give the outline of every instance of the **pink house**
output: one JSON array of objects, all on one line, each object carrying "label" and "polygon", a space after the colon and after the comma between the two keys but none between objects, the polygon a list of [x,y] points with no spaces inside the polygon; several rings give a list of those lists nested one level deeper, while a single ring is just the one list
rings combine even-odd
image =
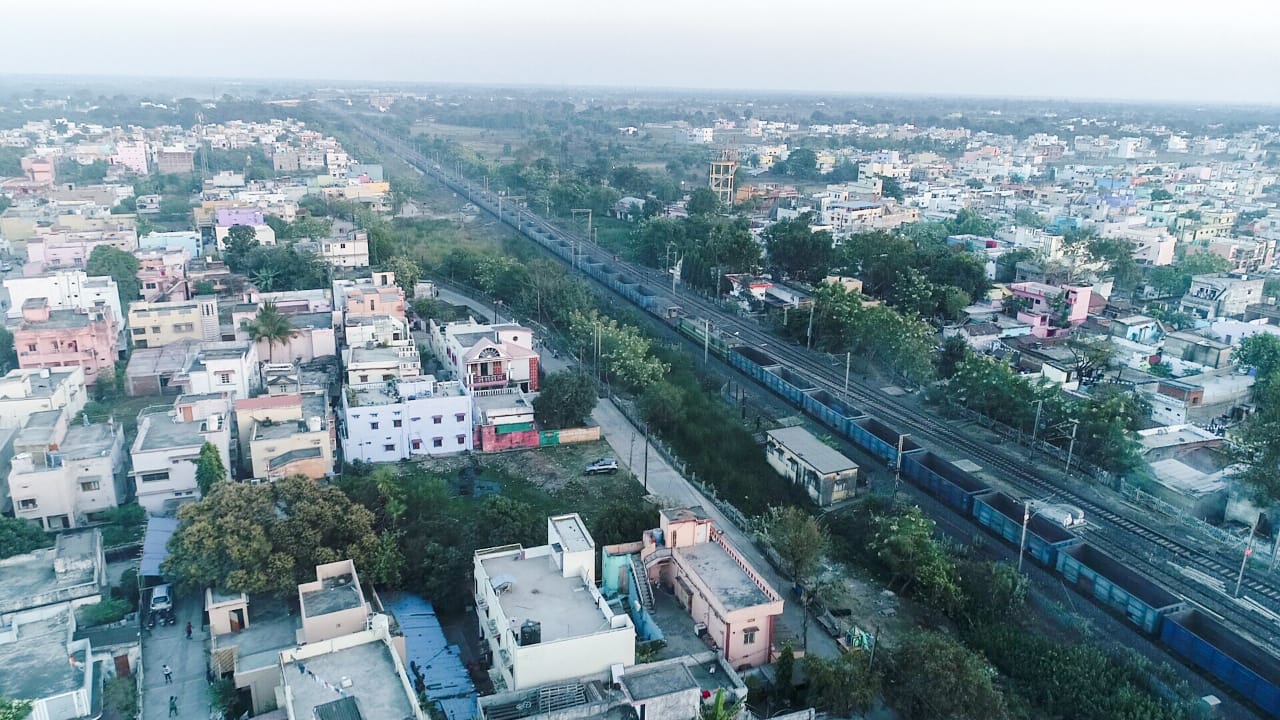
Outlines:
[{"label": "pink house", "polygon": [[118,353],[118,339],[110,307],[96,306],[90,309],[51,310],[47,298],[30,298],[23,303],[22,310],[23,321],[13,335],[21,369],[78,366],[84,367],[86,386],[95,384],[99,372],[113,372]]},{"label": "pink house", "polygon": [[[1060,287],[1036,282],[1021,282],[1008,285],[1014,296],[1026,301],[1026,307],[1019,311],[1018,319],[1032,325],[1032,334],[1038,337],[1051,337],[1061,334],[1065,329],[1082,324],[1087,319],[1092,291],[1090,287],[1064,285]],[[1066,305],[1060,305],[1064,300]]]},{"label": "pink house", "polygon": [[133,253],[139,261],[139,270],[137,276],[142,283],[141,292],[142,299],[151,302],[163,300],[180,300],[189,299],[190,293],[186,283],[186,266],[190,259],[189,254],[184,250],[140,250]]},{"label": "pink house", "polygon": [[731,544],[700,507],[662,509],[659,528],[645,533],[640,557],[649,581],[670,589],[676,600],[690,615],[699,631],[703,631],[730,665],[736,669],[762,666],[772,661],[776,618],[783,613],[784,600]]},{"label": "pink house", "polygon": [[88,257],[96,247],[105,245],[127,252],[132,252],[138,248],[137,232],[133,229],[122,226],[103,230],[72,231],[64,227],[55,226],[50,228],[38,228],[35,236],[27,241],[28,260],[23,269],[24,276],[30,277],[54,269],[84,268]]}]

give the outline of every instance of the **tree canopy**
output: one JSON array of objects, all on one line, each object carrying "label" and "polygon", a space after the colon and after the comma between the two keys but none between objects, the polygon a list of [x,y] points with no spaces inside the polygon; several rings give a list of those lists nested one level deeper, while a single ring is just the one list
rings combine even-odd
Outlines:
[{"label": "tree canopy", "polygon": [[815,283],[827,275],[832,261],[833,239],[828,231],[815,231],[811,228],[814,218],[813,213],[804,213],[795,218],[778,221],[764,230],[763,234],[770,264],[779,269],[785,276]]},{"label": "tree canopy", "polygon": [[582,371],[567,370],[549,375],[542,382],[538,396],[533,401],[535,417],[540,426],[551,429],[580,427],[594,408],[598,400],[596,383],[590,374]]},{"label": "tree canopy", "polygon": [[202,447],[196,462],[196,482],[202,496],[208,495],[217,484],[230,479],[217,447],[206,441]]},{"label": "tree canopy", "polygon": [[54,536],[42,529],[38,523],[25,519],[0,516],[0,559],[31,552],[38,549],[51,546],[54,540]]},{"label": "tree canopy", "polygon": [[[137,277],[140,266],[138,259],[132,254],[107,245],[99,245],[92,250],[86,262],[85,271],[88,276],[110,276],[117,285],[122,309],[126,312],[130,304],[140,299],[141,282]],[[117,323],[124,324],[124,318],[116,318]]]},{"label": "tree canopy", "polygon": [[269,353],[269,361],[274,362],[273,354],[275,345],[285,345],[298,334],[288,316],[282,313],[274,302],[268,301],[260,305],[254,319],[244,321],[243,329],[248,332],[251,340],[256,343],[264,340],[268,343]]},{"label": "tree canopy", "polygon": [[921,631],[907,635],[891,654],[892,679],[887,688],[893,706],[905,720],[1000,720],[1009,717],[1004,698],[993,682],[994,672],[980,655],[967,649],[955,639],[935,631]]}]

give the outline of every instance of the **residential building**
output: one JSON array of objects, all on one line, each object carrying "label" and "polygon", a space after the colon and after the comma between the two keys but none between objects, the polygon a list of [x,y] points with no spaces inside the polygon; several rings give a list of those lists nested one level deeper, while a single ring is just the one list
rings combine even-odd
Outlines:
[{"label": "residential building", "polygon": [[134,348],[130,355],[125,375],[125,391],[128,396],[134,397],[144,395],[173,395],[180,394],[182,390],[181,384],[175,382],[194,362],[199,352],[200,343],[193,341],[182,341],[159,347],[151,348]]},{"label": "residential building", "polygon": [[535,351],[532,330],[513,323],[493,324],[481,324],[471,320],[438,325],[430,320],[429,329],[433,352],[458,380],[472,390],[496,389],[512,386],[527,392],[537,392],[538,386],[539,354]]},{"label": "residential building", "polygon": [[139,250],[158,250],[185,251],[190,258],[198,258],[203,256],[203,244],[199,233],[191,231],[153,232],[139,238]]},{"label": "residential building", "polygon": [[343,416],[342,441],[344,458],[349,461],[392,462],[418,456],[453,454],[469,451],[473,448],[472,401],[461,382],[439,382],[430,375],[386,381],[378,381],[348,384],[343,396]]},{"label": "residential building", "polygon": [[84,370],[77,366],[62,368],[13,369],[0,379],[0,428],[19,428],[27,417],[36,412],[65,409],[69,416],[75,417],[83,410],[88,399]]},{"label": "residential building", "polygon": [[63,409],[37,412],[29,416],[13,440],[14,454],[7,480],[16,518],[35,520],[49,530],[79,527],[92,520],[101,512],[117,506],[126,494],[121,471],[123,460],[123,428],[110,421],[104,424],[73,424],[67,410]]},{"label": "residential building", "polygon": [[196,462],[205,443],[211,444],[217,449],[225,468],[231,469],[231,397],[226,393],[212,393],[204,395],[180,395],[172,406],[154,406],[143,409],[138,415],[137,436],[131,448],[132,469],[130,474],[135,484],[138,503],[152,515],[173,515],[182,504],[201,499],[196,479]]},{"label": "residential building", "polygon": [[859,466],[841,453],[822,442],[806,430],[798,426],[771,430],[767,431],[766,457],[771,467],[794,484],[801,486],[816,504],[823,506],[842,501],[855,492],[858,478]]},{"label": "residential building", "polygon": [[1275,242],[1254,238],[1224,238],[1209,241],[1207,251],[1225,259],[1230,263],[1230,271],[1237,273],[1257,272],[1270,269],[1275,259]]},{"label": "residential building", "polygon": [[784,600],[730,543],[700,507],[663,509],[660,513],[660,528],[645,532],[641,559],[648,581],[665,588],[688,613],[721,655],[736,669],[756,667],[772,662],[776,618],[783,613]]},{"label": "residential building", "polygon": [[41,720],[75,720],[101,716],[103,681],[101,662],[94,659],[91,643],[88,639],[76,639],[75,611],[70,602],[16,613],[0,618],[0,687],[6,697],[28,700],[32,703],[30,718]]},{"label": "residential building", "polygon": [[53,547],[0,559],[0,573],[5,580],[0,586],[0,618],[17,612],[56,605],[69,604],[75,607],[100,602],[109,585],[101,534],[97,527],[58,533]]},{"label": "residential building", "polygon": [[1176,331],[1165,334],[1162,355],[1171,358],[1213,369],[1225,368],[1232,365],[1232,345],[1193,333],[1182,331]]},{"label": "residential building", "polygon": [[131,172],[138,175],[148,175],[148,156],[146,142],[138,142],[121,142],[116,144],[115,152],[110,159],[111,164],[124,166]]},{"label": "residential building", "polygon": [[182,341],[217,341],[221,339],[217,297],[212,295],[202,295],[190,300],[182,300],[167,302],[155,302],[137,301],[130,304],[128,323],[133,348],[159,347]]},{"label": "residential building", "polygon": [[404,344],[391,346],[374,346],[350,347],[343,350],[343,365],[346,369],[347,375],[346,380],[348,384],[364,384],[374,382],[389,382],[399,379],[406,379],[421,376],[421,356],[410,338]]},{"label": "residential building", "polygon": [[306,247],[311,250],[326,263],[336,268],[365,268],[369,266],[369,243],[367,230],[357,229],[340,236],[312,240]]},{"label": "residential building", "polygon": [[[248,443],[242,446],[242,453],[246,450],[252,478],[271,480],[294,475],[301,475],[317,480],[334,475],[334,433],[326,396],[317,392],[301,395],[265,396],[237,402],[237,418],[252,418],[247,431]],[[242,412],[241,404],[247,405]]]},{"label": "residential building", "polygon": [[252,343],[238,341],[202,342],[199,350],[183,371],[173,378],[172,383],[192,394],[205,394],[217,392],[232,392],[235,399],[252,397],[254,391],[262,387],[262,381],[256,347]]},{"label": "residential building", "polygon": [[474,411],[475,441],[476,449],[482,452],[494,452],[525,447],[536,447],[540,445],[540,437],[534,421],[534,413],[531,400],[519,387],[471,391]]},{"label": "residential building", "polygon": [[1080,325],[1087,319],[1092,291],[1090,287],[1076,286],[1055,286],[1037,282],[1016,282],[1008,286],[1014,297],[1021,299],[1025,309],[1019,311],[1018,319],[1032,325],[1032,334],[1038,337],[1052,337],[1069,327]]},{"label": "residential building", "polygon": [[409,322],[405,319],[387,315],[377,315],[373,316],[358,316],[346,318],[343,329],[346,344],[351,347],[376,345],[377,346],[398,346],[416,345],[410,330]]},{"label": "residential building", "polygon": [[316,566],[316,581],[299,585],[295,611],[286,603],[268,597],[253,598],[254,613],[250,613],[250,597],[209,588],[204,597],[210,628],[210,667],[216,677],[228,678],[247,699],[253,716],[279,709],[281,717],[293,719],[344,720],[358,718],[425,719],[404,666],[404,639],[392,636],[389,617],[375,612],[366,598],[353,562],[345,560]]},{"label": "residential building", "polygon": [[112,278],[105,276],[89,276],[82,270],[62,270],[46,274],[26,277],[9,277],[4,280],[4,286],[9,296],[8,317],[13,318],[21,317],[23,304],[31,298],[45,298],[53,310],[71,309],[89,310],[104,304],[111,309],[113,318],[119,320],[125,317],[121,303],[118,286]]},{"label": "residential building", "polygon": [[137,234],[132,225],[120,222],[98,229],[71,230],[60,226],[36,228],[35,235],[26,242],[27,262],[22,269],[25,275],[34,275],[58,269],[85,269],[87,259],[95,248],[105,246],[131,253],[138,248]]},{"label": "residential building", "polygon": [[1175,378],[1164,378],[1155,383],[1139,387],[1139,391],[1146,393],[1151,409],[1151,417],[1154,422],[1166,425],[1176,425],[1192,423],[1208,427],[1222,426],[1225,420],[1241,417],[1245,406],[1249,403],[1255,380],[1254,376],[1238,373],[1233,366],[1196,375]]},{"label": "residential building", "polygon": [[1193,276],[1191,287],[1179,302],[1179,311],[1200,319],[1213,320],[1220,318],[1235,318],[1243,316],[1248,305],[1262,302],[1264,278],[1247,274],[1223,273]]},{"label": "residential building", "polygon": [[[293,328],[293,334],[282,342],[271,343],[264,339],[257,341],[257,355],[269,362],[309,362],[321,357],[337,355],[337,340],[333,322],[334,312],[289,312],[298,308],[276,306],[288,319]],[[246,327],[256,316],[261,305],[257,303],[243,303],[235,306],[230,317],[237,341],[250,341],[251,337]]]},{"label": "residential building", "polygon": [[524,548],[517,544],[477,550],[474,557],[475,602],[481,635],[487,642],[494,661],[490,673],[497,691],[520,690],[609,670],[614,665],[630,666],[635,662],[635,627],[625,612],[618,612],[602,597],[596,585],[596,546],[581,518],[576,514],[548,517],[546,546]]},{"label": "residential building", "polygon": [[341,311],[345,317],[387,315],[403,319],[406,317],[406,302],[404,292],[395,282],[395,275],[391,272],[374,272],[371,277],[354,280],[335,280],[333,284],[333,300],[335,309]]},{"label": "residential building", "polygon": [[182,147],[165,147],[157,150],[154,155],[154,166],[157,174],[191,174],[194,170],[194,153]]},{"label": "residential building", "polygon": [[139,262],[139,269],[137,276],[141,283],[140,298],[150,302],[187,299],[191,294],[187,283],[186,267],[191,258],[186,250],[144,250],[140,249],[134,253]]},{"label": "residential building", "polygon": [[214,210],[214,237],[219,251],[225,250],[225,243],[232,227],[240,226],[251,227],[254,231],[254,239],[261,245],[276,245],[276,239],[274,229],[265,223],[263,211],[257,208],[235,207],[219,207]]},{"label": "residential building", "polygon": [[45,368],[79,366],[84,369],[86,385],[93,386],[100,372],[113,373],[118,356],[118,338],[116,322],[112,316],[110,308],[104,305],[91,310],[70,309],[52,310],[46,298],[31,298],[24,302],[22,308],[22,322],[13,333],[20,368]]},{"label": "residential building", "polygon": [[56,180],[56,167],[51,159],[28,156],[21,159],[20,165],[29,181],[39,185],[52,185]]}]

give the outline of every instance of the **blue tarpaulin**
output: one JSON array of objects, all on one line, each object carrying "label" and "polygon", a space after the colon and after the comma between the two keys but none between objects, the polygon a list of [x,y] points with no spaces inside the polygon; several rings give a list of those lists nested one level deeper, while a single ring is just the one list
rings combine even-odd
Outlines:
[{"label": "blue tarpaulin", "polygon": [[161,563],[168,557],[167,543],[178,527],[179,522],[176,518],[149,517],[143,543],[140,574],[144,577],[149,576],[161,576]]},{"label": "blue tarpaulin", "polygon": [[402,593],[388,593],[382,597],[384,607],[394,615],[405,638],[406,655],[411,668],[415,666],[422,675],[427,698],[438,705],[449,720],[470,720],[478,716],[478,695],[467,669],[462,661],[459,648],[447,640],[432,604],[421,597]]}]

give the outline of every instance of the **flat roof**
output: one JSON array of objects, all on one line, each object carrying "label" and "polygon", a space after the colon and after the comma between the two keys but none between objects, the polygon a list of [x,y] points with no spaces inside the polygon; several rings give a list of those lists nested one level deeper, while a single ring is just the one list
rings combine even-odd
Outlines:
[{"label": "flat roof", "polygon": [[216,643],[217,647],[238,647],[236,663],[240,671],[270,667],[278,664],[280,651],[298,646],[299,617],[291,613],[285,601],[267,596],[254,595],[249,599],[247,626],[238,632],[219,636]]},{"label": "flat roof", "polygon": [[[26,698],[43,698],[69,693],[84,686],[89,658],[84,651],[69,655],[67,642],[70,638],[71,612],[69,607],[50,618],[20,623],[16,641],[0,644],[0,686],[7,697]],[[79,668],[67,661],[72,656],[79,664]]]},{"label": "flat roof", "polygon": [[674,664],[647,669],[643,668],[624,674],[622,681],[633,700],[645,700],[699,687],[687,666],[680,662]]},{"label": "flat roof", "polygon": [[414,717],[414,708],[406,691],[400,680],[388,646],[375,640],[338,651],[284,664],[282,675],[292,697],[291,706],[294,716],[308,718],[316,716],[316,708],[347,698],[352,698],[361,716],[367,720],[397,720]]},{"label": "flat roof", "polygon": [[716,542],[708,542],[676,549],[673,551],[685,559],[690,567],[730,611],[768,603],[770,599],[727,551]]},{"label": "flat roof", "polygon": [[499,601],[505,614],[517,630],[527,619],[541,623],[542,643],[589,635],[609,629],[609,624],[582,579],[576,576],[565,578],[550,553],[522,559],[520,553],[481,558],[482,566],[495,586],[507,584],[507,589],[499,593]]},{"label": "flat roof", "polygon": [[1152,428],[1138,431],[1140,445],[1147,450],[1151,450],[1180,445],[1188,443],[1214,441],[1223,442],[1222,438],[1197,426],[1188,424]]},{"label": "flat roof", "polygon": [[1224,479],[1225,472],[1205,473],[1174,457],[1150,463],[1156,482],[1163,486],[1181,494],[1194,497],[1225,490],[1227,485]]},{"label": "flat roof", "polygon": [[853,461],[836,450],[823,443],[816,437],[803,428],[798,426],[768,430],[767,434],[816,470],[820,474],[828,474],[851,470],[856,470],[859,466]]},{"label": "flat roof", "polygon": [[0,402],[11,400],[23,401],[33,398],[50,397],[57,388],[69,379],[77,369],[48,368],[49,377],[41,377],[42,369],[16,370],[12,371],[0,379],[0,390],[6,384],[19,385],[23,378],[29,378],[29,388],[30,394],[26,396],[24,386],[24,395],[20,397],[11,397],[0,394]]},{"label": "flat roof", "polygon": [[[59,536],[58,546],[0,560],[0,575],[5,579],[0,585],[0,613],[12,612],[41,605],[39,597],[79,586],[83,591],[58,596],[59,600],[77,599],[99,593],[101,588],[95,583],[96,563],[96,546],[90,537],[88,547],[79,541],[69,545],[62,539],[91,533],[69,533]],[[62,574],[55,572],[55,560],[60,552],[64,559],[92,560],[92,562],[65,562]]]},{"label": "flat roof", "polygon": [[74,460],[105,456],[109,452],[116,440],[116,429],[112,426],[100,423],[86,426],[77,424],[70,425],[64,443],[59,453],[64,459]]},{"label": "flat roof", "polygon": [[570,552],[594,550],[594,543],[578,514],[571,514],[551,518],[552,525],[558,533],[563,544],[563,549]]},{"label": "flat roof", "polygon": [[199,429],[205,424],[204,420],[188,422],[175,422],[169,411],[148,412],[138,420],[141,428],[144,417],[150,419],[150,423],[140,431],[137,449],[144,451],[195,446],[202,446],[206,439]]},{"label": "flat roof", "polygon": [[322,579],[320,589],[300,593],[303,613],[309,618],[359,607],[363,602],[360,591],[354,580],[354,576],[349,573]]}]

